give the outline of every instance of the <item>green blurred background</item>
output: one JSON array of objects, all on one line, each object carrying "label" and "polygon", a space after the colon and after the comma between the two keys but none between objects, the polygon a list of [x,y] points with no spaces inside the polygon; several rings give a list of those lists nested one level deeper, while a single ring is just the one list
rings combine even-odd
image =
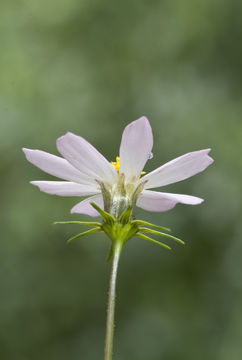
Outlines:
[{"label": "green blurred background", "polygon": [[194,0],[133,1],[41,0],[15,0],[0,2],[0,106],[1,241],[0,264],[0,356],[2,360],[27,360],[102,359],[105,327],[105,314],[110,267],[105,261],[109,245],[108,239],[98,234],[67,245],[65,240],[79,230],[74,226],[56,227],[51,223],[56,220],[88,219],[87,216],[70,215],[69,209],[78,202],[78,198],[62,198],[41,193],[28,181],[53,179],[26,161],[21,150],[22,146],[41,149],[56,155],[55,140],[69,130],[84,137],[112,161],[118,153],[121,134],[125,125],[143,115],[149,117],[154,133],[154,158],[146,165],[148,171],[175,157],[190,151],[211,147],[215,163],[203,173],[186,181],[165,187],[162,191],[192,194],[207,199],[200,207],[179,205],[173,210],[159,215],[137,210],[139,218],[173,228],[173,233],[186,241],[186,247],[175,246],[171,253],[138,239],[132,239],[124,249],[119,271],[114,360],[237,360],[242,358],[242,241],[241,237],[242,125],[242,65],[242,2],[235,0]]}]

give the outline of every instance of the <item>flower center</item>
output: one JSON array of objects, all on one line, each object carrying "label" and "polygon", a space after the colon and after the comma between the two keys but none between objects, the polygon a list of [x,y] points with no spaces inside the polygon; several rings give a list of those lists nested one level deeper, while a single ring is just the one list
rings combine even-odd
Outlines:
[{"label": "flower center", "polygon": [[[116,161],[114,162],[112,161],[110,162],[111,164],[119,174],[120,159],[119,156],[116,156]],[[145,170],[144,172],[143,170],[140,175],[142,175],[146,174]]]},{"label": "flower center", "polygon": [[119,172],[119,160],[120,160],[119,156],[116,156],[116,162],[110,161],[112,162],[110,162],[113,167],[114,167],[117,172]]}]

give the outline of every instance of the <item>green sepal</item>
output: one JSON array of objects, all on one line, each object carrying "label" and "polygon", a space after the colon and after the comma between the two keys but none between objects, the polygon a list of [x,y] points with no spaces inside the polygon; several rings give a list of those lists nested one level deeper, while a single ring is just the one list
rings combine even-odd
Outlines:
[{"label": "green sepal", "polygon": [[112,224],[116,221],[115,220],[114,217],[107,212],[101,209],[99,206],[92,202],[90,202],[90,204],[103,218],[107,223]]},{"label": "green sepal", "polygon": [[153,239],[145,235],[138,232],[137,234],[136,232],[136,236],[141,238],[145,240],[147,240],[155,244],[163,247],[169,250],[171,250],[171,247],[163,243]]},{"label": "green sepal", "polygon": [[140,226],[139,231],[147,233],[151,233],[151,234],[160,236],[168,238],[173,240],[183,245],[185,245],[184,241],[183,241],[180,239],[169,234],[164,233],[154,230],[143,227],[141,227]]},{"label": "green sepal", "polygon": [[69,243],[78,238],[86,235],[102,231],[103,230],[99,227],[96,227],[96,228],[88,230],[78,234],[71,238],[66,241]]},{"label": "green sepal", "polygon": [[114,253],[114,248],[116,244],[121,242],[122,246],[131,238],[136,236],[145,240],[149,241],[166,249],[171,250],[171,247],[148,236],[143,233],[146,233],[156,235],[168,238],[177,242],[184,245],[184,242],[180,239],[169,234],[165,233],[161,231],[153,230],[156,229],[166,231],[170,231],[170,229],[141,220],[132,220],[132,206],[128,206],[121,214],[120,216],[116,218],[104,210],[102,210],[99,206],[92,202],[90,202],[91,206],[101,215],[103,219],[102,223],[97,222],[83,221],[68,221],[54,222],[54,224],[73,224],[91,226],[95,228],[93,228],[78,234],[70,238],[67,242],[71,242],[76,239],[84,236],[90,234],[98,232],[104,231],[111,241],[111,244],[107,258],[107,262],[111,259]]},{"label": "green sepal", "polygon": [[120,223],[124,225],[130,222],[130,220],[132,212],[132,208],[130,205],[121,215],[119,219],[118,219]]},{"label": "green sepal", "polygon": [[55,222],[53,223],[54,225],[58,224],[56,225],[62,224],[60,225],[65,224],[63,225],[68,224],[77,224],[81,225],[94,226],[101,226],[101,223],[95,222],[91,222],[75,221],[62,221],[60,222]]},{"label": "green sepal", "polygon": [[139,226],[140,225],[142,226],[143,225],[151,227],[165,231],[171,232],[169,231],[172,231],[168,228],[156,225],[142,220],[133,220],[132,223],[134,223]]}]

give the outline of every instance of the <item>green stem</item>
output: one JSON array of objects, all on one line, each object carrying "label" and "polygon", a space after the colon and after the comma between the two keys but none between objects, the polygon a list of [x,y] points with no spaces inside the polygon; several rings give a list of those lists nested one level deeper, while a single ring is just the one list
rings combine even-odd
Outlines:
[{"label": "green stem", "polygon": [[123,245],[123,242],[119,240],[116,240],[113,246],[113,260],[111,272],[109,292],[108,300],[107,315],[106,330],[106,334],[104,354],[104,360],[112,360],[113,350],[114,325],[115,304],[116,292],[116,283],[118,267],[120,257]]}]

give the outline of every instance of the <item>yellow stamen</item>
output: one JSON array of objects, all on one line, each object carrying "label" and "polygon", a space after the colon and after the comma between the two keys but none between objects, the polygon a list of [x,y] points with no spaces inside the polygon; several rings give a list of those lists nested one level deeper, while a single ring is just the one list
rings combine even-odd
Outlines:
[{"label": "yellow stamen", "polygon": [[114,167],[117,172],[119,172],[119,158],[117,155],[116,160],[116,162],[111,162],[113,161],[110,162],[113,167]]},{"label": "yellow stamen", "polygon": [[[120,159],[118,155],[116,158],[116,162],[111,161],[110,164],[111,162],[111,164],[119,174],[119,169]],[[144,171],[142,171],[141,174],[142,175],[146,174],[146,172]]]}]

